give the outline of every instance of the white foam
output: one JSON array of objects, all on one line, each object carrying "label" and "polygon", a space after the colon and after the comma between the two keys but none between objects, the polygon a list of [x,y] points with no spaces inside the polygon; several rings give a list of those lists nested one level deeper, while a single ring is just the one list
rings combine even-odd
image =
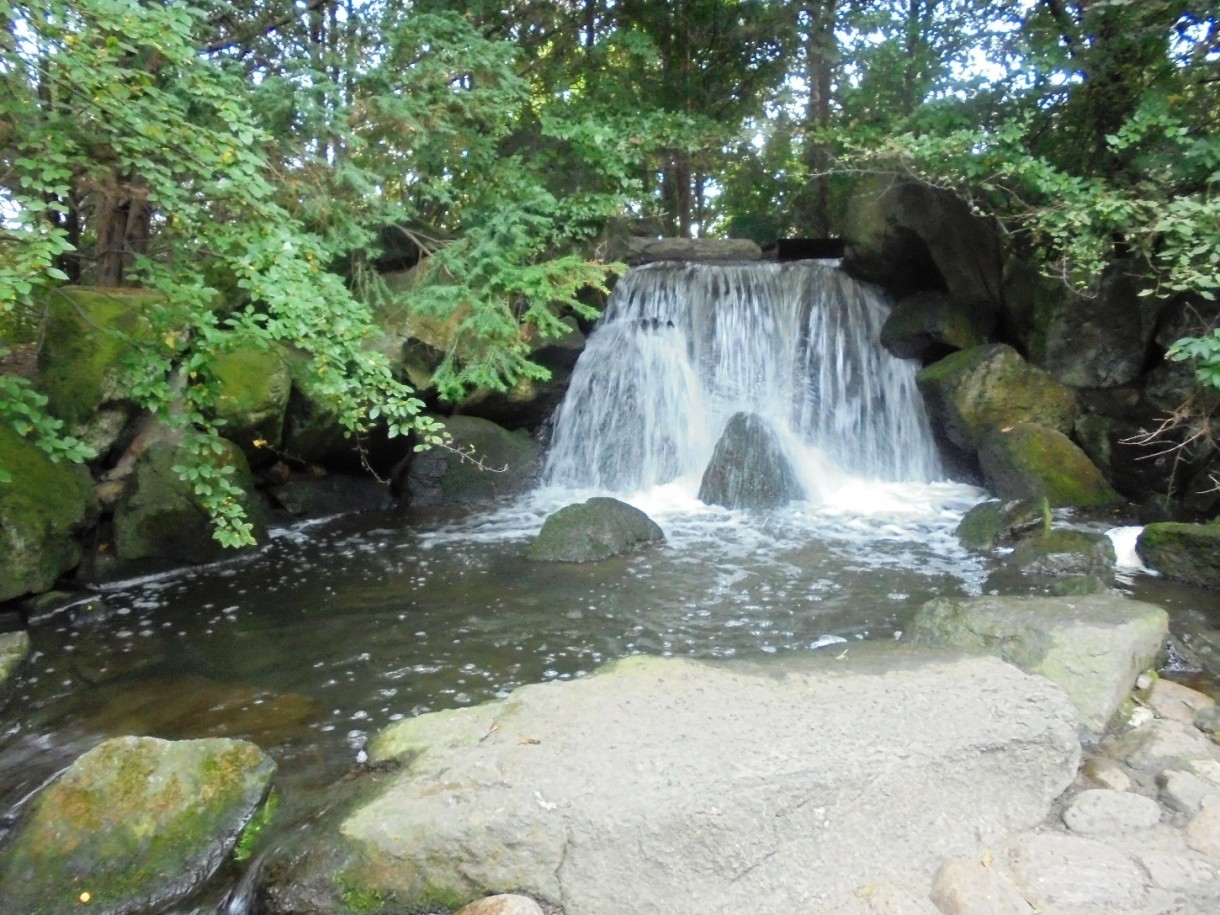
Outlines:
[{"label": "white foam", "polygon": [[1115,567],[1119,570],[1156,576],[1158,573],[1144,565],[1137,552],[1136,545],[1139,535],[1143,531],[1143,526],[1124,526],[1110,529],[1106,533],[1113,544],[1116,558]]}]

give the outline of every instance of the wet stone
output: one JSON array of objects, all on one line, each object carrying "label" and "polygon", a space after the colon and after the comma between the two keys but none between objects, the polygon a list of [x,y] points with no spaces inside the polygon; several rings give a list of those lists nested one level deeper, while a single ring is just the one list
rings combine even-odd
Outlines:
[{"label": "wet stone", "polygon": [[1122,911],[1141,905],[1149,890],[1145,871],[1132,856],[1094,839],[1072,836],[1026,834],[1013,841],[1005,851],[1005,859],[1025,897],[1043,912],[1072,913],[1092,906],[1103,910]]},{"label": "wet stone", "polygon": [[1150,829],[1158,823],[1162,812],[1159,804],[1154,800],[1134,793],[1105,789],[1092,789],[1081,792],[1073,799],[1063,813],[1063,821],[1072,832],[1083,835],[1101,836]]},{"label": "wet stone", "polygon": [[1123,765],[1114,760],[1104,756],[1092,756],[1087,759],[1082,768],[1082,773],[1093,782],[1102,788],[1112,789],[1118,791],[1129,791],[1133,786],[1132,779]]},{"label": "wet stone", "polygon": [[1170,720],[1154,720],[1119,738],[1114,745],[1114,754],[1136,770],[1155,777],[1168,768],[1181,768],[1183,763],[1200,760],[1216,760],[1216,745],[1195,729]]}]

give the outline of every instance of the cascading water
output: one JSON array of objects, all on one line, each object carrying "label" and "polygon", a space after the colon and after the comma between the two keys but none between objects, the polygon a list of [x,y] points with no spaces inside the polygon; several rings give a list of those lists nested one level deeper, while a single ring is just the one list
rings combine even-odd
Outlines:
[{"label": "cascading water", "polygon": [[731,416],[740,412],[755,414],[770,424],[814,502],[849,476],[888,481],[930,482],[943,474],[914,380],[915,366],[887,354],[876,341],[887,310],[879,291],[853,280],[829,263],[808,261],[788,264],[704,265],[657,263],[631,270],[618,283],[601,324],[589,340],[557,418],[543,481],[550,486],[632,492],[682,479],[695,486]]}]

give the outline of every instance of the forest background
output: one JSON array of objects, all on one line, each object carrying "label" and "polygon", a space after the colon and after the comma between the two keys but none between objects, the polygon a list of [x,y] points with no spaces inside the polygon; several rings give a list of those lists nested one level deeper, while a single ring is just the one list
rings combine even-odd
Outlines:
[{"label": "forest background", "polygon": [[[302,356],[302,381],[356,438],[378,425],[437,443],[443,434],[418,397],[368,345],[375,310],[395,295],[380,278],[384,268],[419,261],[407,305],[419,315],[456,316],[460,327],[434,379],[441,397],[456,402],[475,387],[502,390],[544,372],[528,358],[536,340],[563,333],[562,315],[595,316],[588,291],[602,289],[618,265],[603,262],[610,228],[632,222],[663,234],[772,238],[838,234],[849,195],[876,176],[911,176],[955,190],[1000,226],[1013,250],[1086,293],[1115,257],[1140,265],[1148,295],[1184,293],[1212,302],[1220,285],[1220,17],[1216,4],[1183,0],[821,0],[591,0],[472,2],[141,0],[6,0],[0,4],[0,351],[37,342],[48,297],[63,283],[158,289],[131,350],[130,397],[180,428],[189,458],[179,468],[217,522],[218,540],[237,545],[250,538],[237,489],[220,465],[212,362],[239,345],[283,343]],[[20,373],[0,373],[0,420],[62,460],[87,461],[97,456],[46,409],[46,398]],[[1201,391],[1220,391],[1220,330],[1177,342],[1169,356],[1194,362]]]}]

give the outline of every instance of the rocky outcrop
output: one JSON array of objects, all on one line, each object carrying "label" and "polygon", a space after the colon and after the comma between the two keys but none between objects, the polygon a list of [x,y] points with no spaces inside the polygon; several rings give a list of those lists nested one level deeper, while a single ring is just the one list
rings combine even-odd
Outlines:
[{"label": "rocky outcrop", "polygon": [[1110,593],[1069,598],[1018,597],[940,598],[926,603],[916,614],[904,637],[913,643],[992,653],[1028,672],[1044,675],[1058,684],[1071,699],[1079,712],[1081,734],[1090,741],[1100,738],[1133,687],[1139,673],[1154,665],[1162,651],[1168,632],[1168,616],[1162,608]]},{"label": "rocky outcrop", "polygon": [[149,737],[124,737],[106,741],[82,756],[38,794],[0,853],[0,895],[6,915],[36,915],[83,910],[108,915],[145,912],[183,897],[209,877],[232,849],[242,829],[266,797],[275,764],[250,742],[223,739],[171,742]]},{"label": "rocky outcrop", "polygon": [[1113,543],[1105,534],[1070,530],[1052,530],[1022,539],[1017,544],[1008,562],[1009,566],[1024,574],[1055,578],[1078,576],[1092,576],[1103,580],[1113,571],[1116,559]]},{"label": "rocky outcrop", "polygon": [[1125,501],[1109,484],[1083,451],[1061,432],[1033,423],[1017,423],[989,433],[982,439],[979,449],[979,463],[988,488],[1001,499],[1047,499],[1052,506],[1094,506],[1119,504]]},{"label": "rocky outcrop", "polygon": [[1076,396],[1072,390],[1057,382],[1043,371],[1025,362],[1013,348],[1001,344],[991,344],[957,352],[924,369],[918,376],[919,389],[923,393],[931,421],[957,446],[969,450],[977,448],[988,433],[1024,422],[1037,423],[1063,433],[1071,432],[1076,409]]},{"label": "rocky outcrop", "polygon": [[913,358],[931,362],[957,350],[967,349],[992,342],[996,319],[994,312],[962,304],[943,292],[924,292],[908,296],[897,303],[883,325],[879,341],[889,352],[900,358]]},{"label": "rocky outcrop", "polygon": [[60,575],[74,568],[81,560],[82,550],[74,537],[96,521],[99,510],[89,473],[83,467],[63,461],[57,463],[33,443],[19,435],[6,424],[0,422],[0,465],[13,479],[0,485],[0,601],[49,589]]},{"label": "rocky outcrop", "polygon": [[547,517],[539,533],[529,547],[527,558],[536,561],[563,562],[584,562],[597,561],[628,553],[640,548],[664,541],[663,531],[648,515],[632,506],[613,498],[595,497],[583,503],[567,506]]},{"label": "rocky outcrop", "polygon": [[[509,887],[561,906],[568,915],[620,915],[625,912],[821,912],[855,898],[855,888],[887,881],[927,883],[944,855],[974,855],[981,846],[1040,820],[1075,773],[1079,753],[1072,706],[1054,685],[989,657],[956,657],[877,644],[853,646],[845,658],[809,656],[761,665],[714,665],[678,659],[632,658],[576,681],[522,687],[499,703],[421,716],[382,732],[370,745],[373,760],[398,759],[404,769],[372,789],[340,826],[338,839],[350,850],[340,880],[406,910],[423,896],[458,900]],[[281,878],[299,892],[306,889],[289,872]]]},{"label": "rocky outcrop", "polygon": [[1003,257],[999,235],[993,222],[972,213],[968,204],[951,192],[915,181],[868,182],[849,204],[844,235],[847,241],[843,268],[856,277],[885,286],[898,299],[917,292],[945,290],[954,301],[991,315],[997,314],[1001,303]]},{"label": "rocky outcrop", "polygon": [[1102,275],[1093,293],[1086,295],[1075,292],[1062,281],[1042,276],[1034,266],[1014,260],[1007,265],[1004,288],[1005,320],[1014,341],[1031,361],[1064,384],[1082,388],[1114,387],[1132,382],[1147,368],[1152,338],[1164,300],[1142,294],[1136,277],[1120,263],[1112,266]]},{"label": "rocky outcrop", "polygon": [[774,430],[766,420],[753,413],[738,412],[730,418],[714,449],[713,454],[704,472],[698,494],[700,501],[733,509],[758,509],[773,508],[805,497],[804,489]]},{"label": "rocky outcrop", "polygon": [[444,420],[444,427],[451,437],[450,447],[432,449],[412,456],[403,480],[405,502],[412,506],[430,506],[485,501],[521,492],[533,482],[541,464],[541,447],[524,431],[510,432],[487,420],[468,416],[455,416]]},{"label": "rocky outcrop", "polygon": [[1136,546],[1138,555],[1146,565],[1170,578],[1209,588],[1220,590],[1220,523],[1200,524],[1160,523],[1149,525],[1140,533]]}]

